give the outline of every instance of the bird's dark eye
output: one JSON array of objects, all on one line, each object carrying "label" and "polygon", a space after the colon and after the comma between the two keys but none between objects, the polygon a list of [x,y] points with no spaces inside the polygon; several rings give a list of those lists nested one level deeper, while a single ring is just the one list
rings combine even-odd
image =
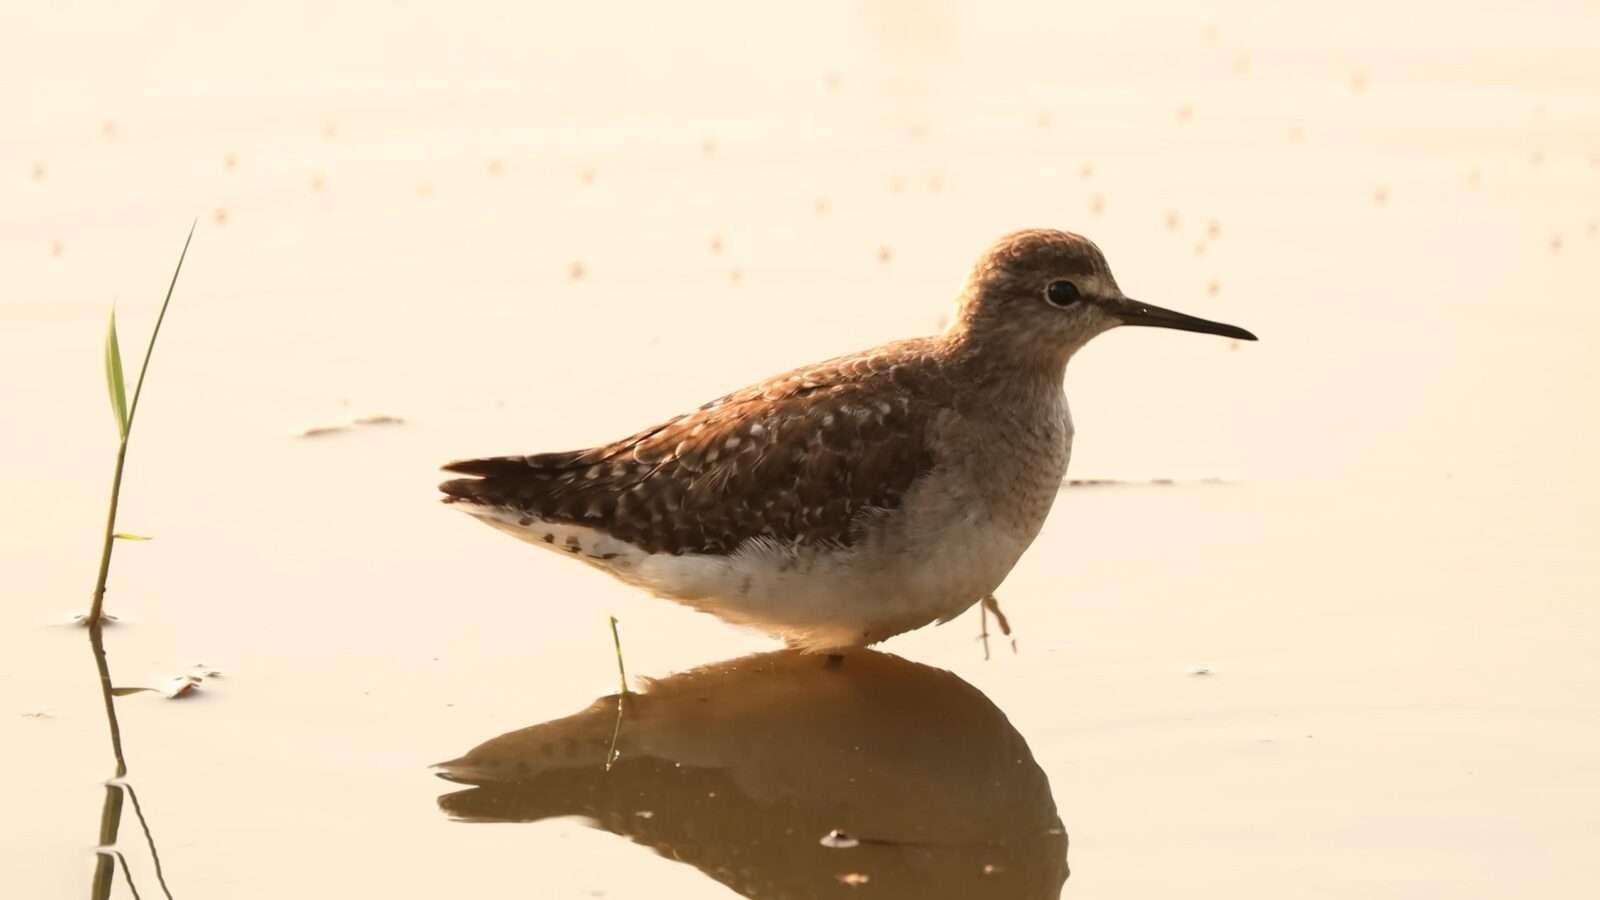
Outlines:
[{"label": "bird's dark eye", "polygon": [[1046,299],[1051,305],[1063,308],[1067,307],[1080,300],[1081,296],[1078,289],[1072,281],[1061,280],[1052,282],[1047,286]]}]

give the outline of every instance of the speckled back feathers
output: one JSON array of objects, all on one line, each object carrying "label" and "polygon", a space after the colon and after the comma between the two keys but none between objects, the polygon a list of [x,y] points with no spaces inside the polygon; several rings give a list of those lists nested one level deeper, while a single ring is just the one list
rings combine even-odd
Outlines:
[{"label": "speckled back feathers", "polygon": [[946,346],[938,339],[924,337],[794,370],[708,403],[696,410],[611,444],[586,450],[461,461],[446,466],[446,470],[476,477],[444,482],[446,501],[501,507],[522,516],[524,526],[539,521],[577,524],[600,530],[650,553],[728,555],[753,538],[784,545],[849,547],[859,536],[854,527],[864,509],[896,510],[910,486],[935,463],[927,429],[932,413],[951,402],[955,389],[939,359]]}]

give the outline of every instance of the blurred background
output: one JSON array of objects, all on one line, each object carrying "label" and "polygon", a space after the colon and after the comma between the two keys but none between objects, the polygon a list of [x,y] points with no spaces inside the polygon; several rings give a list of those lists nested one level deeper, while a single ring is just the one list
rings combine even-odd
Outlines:
[{"label": "blurred background", "polygon": [[[104,318],[115,303],[126,357],[137,360],[188,225],[199,226],[150,375],[124,485],[122,523],[157,540],[118,548],[107,609],[123,618],[106,636],[119,684],[150,684],[198,665],[224,673],[193,698],[120,700],[128,756],[175,896],[436,896],[525,890],[551,897],[764,896],[680,859],[682,848],[554,812],[537,825],[470,827],[446,816],[427,766],[503,733],[577,712],[616,686],[606,615],[619,616],[631,674],[659,676],[774,646],[507,540],[433,503],[437,464],[456,457],[581,447],[610,440],[781,369],[941,328],[964,271],[994,238],[1022,227],[1070,228],[1098,242],[1128,295],[1255,330],[1259,345],[1128,328],[1094,342],[1066,376],[1079,431],[1071,476],[1120,484],[1066,489],[1045,532],[1000,593],[1018,636],[984,660],[975,615],[891,641],[884,650],[960,676],[1021,736],[1071,839],[1069,896],[1349,896],[1583,896],[1600,821],[1600,487],[1592,337],[1600,318],[1600,7],[1581,1],[1490,7],[1358,0],[1349,4],[829,2],[782,10],[747,5],[65,3],[14,12],[0,43],[0,399],[0,553],[9,617],[0,634],[0,743],[9,748],[13,816],[0,837],[0,886],[16,897],[82,894],[110,761],[94,665],[66,620],[87,604],[116,438],[101,383]],[[830,857],[794,891],[896,895],[888,876]],[[133,874],[155,895],[148,853],[128,844]],[[723,768],[766,764],[717,744]]]}]

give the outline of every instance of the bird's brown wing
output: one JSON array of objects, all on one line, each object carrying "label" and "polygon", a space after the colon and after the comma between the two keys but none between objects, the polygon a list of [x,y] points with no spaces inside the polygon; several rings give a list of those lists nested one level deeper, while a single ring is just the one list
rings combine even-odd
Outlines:
[{"label": "bird's brown wing", "polygon": [[848,546],[858,537],[851,526],[863,509],[897,509],[911,485],[934,465],[926,430],[946,391],[926,363],[933,350],[927,341],[911,341],[797,370],[718,399],[693,412],[611,444],[587,450],[462,461],[446,465],[445,470],[478,477],[450,480],[440,486],[448,501],[500,507],[528,518],[587,526],[655,553],[728,554],[753,537],[783,544]]}]

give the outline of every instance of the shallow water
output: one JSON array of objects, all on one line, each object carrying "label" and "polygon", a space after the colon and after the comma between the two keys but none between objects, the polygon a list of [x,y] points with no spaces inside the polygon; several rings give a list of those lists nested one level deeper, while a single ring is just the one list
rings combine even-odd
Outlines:
[{"label": "shallow water", "polygon": [[[4,496],[0,549],[10,620],[0,632],[0,731],[13,813],[0,841],[0,881],[7,896],[81,896],[89,885],[111,756],[94,660],[82,630],[59,624],[87,605],[115,444],[100,381],[104,312],[116,302],[126,357],[136,357],[191,216],[202,217],[133,437],[120,527],[157,538],[117,549],[105,638],[115,684],[152,687],[199,664],[222,673],[179,701],[143,693],[116,700],[129,772],[174,897],[452,896],[514,889],[552,897],[923,895],[1276,897],[1587,896],[1600,820],[1600,475],[1592,336],[1600,322],[1600,66],[1583,44],[1600,19],[1586,4],[1549,4],[1505,15],[1395,2],[1257,14],[1172,4],[1079,15],[1056,6],[834,5],[793,21],[722,7],[648,14],[634,30],[597,11],[439,13],[386,4],[312,16],[222,9],[42,11],[0,43],[0,73],[12,88],[1,151],[0,329]],[[1130,483],[1066,489],[1043,535],[999,592],[1017,643],[992,635],[986,661],[974,612],[831,670],[773,652],[775,646],[506,539],[432,502],[437,464],[459,456],[583,446],[610,439],[780,369],[938,327],[963,268],[999,233],[1040,224],[1094,236],[1131,296],[1254,329],[1259,345],[1130,329],[1096,340],[1067,374],[1079,432],[1071,475]],[[161,895],[144,833],[125,815],[119,844],[145,897]],[[608,615],[619,617],[629,674],[660,681],[618,708]],[[404,420],[301,437],[373,413]],[[823,847],[834,829],[860,844]]]}]

